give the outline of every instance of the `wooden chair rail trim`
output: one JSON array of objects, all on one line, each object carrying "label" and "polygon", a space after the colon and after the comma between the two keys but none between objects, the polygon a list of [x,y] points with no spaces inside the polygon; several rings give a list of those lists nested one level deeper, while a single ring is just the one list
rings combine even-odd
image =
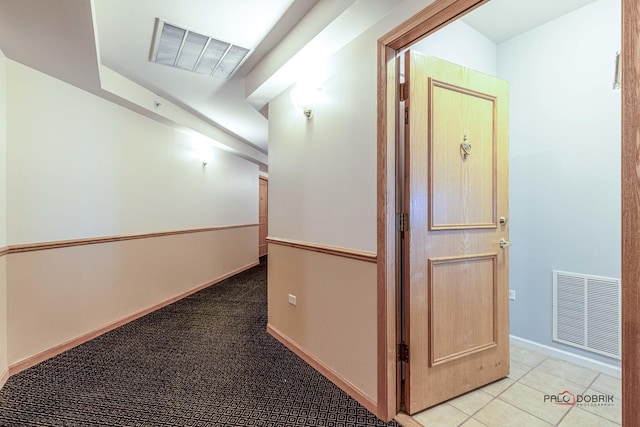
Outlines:
[{"label": "wooden chair rail trim", "polygon": [[110,236],[47,242],[19,245],[11,245],[0,249],[0,256],[17,253],[28,252],[69,247],[107,243],[148,238],[161,237],[185,234],[227,230],[234,229],[254,227],[258,227],[258,224],[244,224],[240,225],[219,226],[177,230],[155,232],[114,236]]},{"label": "wooden chair rail trim", "polygon": [[366,262],[375,263],[377,262],[377,255],[373,253],[369,252],[342,248],[318,244],[298,241],[287,239],[271,237],[267,237],[267,243],[268,243],[291,247],[304,250],[327,254],[341,257],[354,259]]}]

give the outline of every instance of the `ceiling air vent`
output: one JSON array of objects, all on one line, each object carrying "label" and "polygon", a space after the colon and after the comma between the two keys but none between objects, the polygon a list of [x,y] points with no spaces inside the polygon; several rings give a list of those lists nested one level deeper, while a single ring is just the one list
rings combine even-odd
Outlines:
[{"label": "ceiling air vent", "polygon": [[151,57],[152,62],[223,79],[229,79],[248,55],[249,49],[233,45],[180,27],[157,18],[155,35],[153,41]]}]

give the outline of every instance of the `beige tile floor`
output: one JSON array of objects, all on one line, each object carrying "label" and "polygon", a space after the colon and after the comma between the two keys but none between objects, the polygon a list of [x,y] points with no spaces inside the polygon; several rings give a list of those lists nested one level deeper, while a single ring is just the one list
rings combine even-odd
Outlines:
[{"label": "beige tile floor", "polygon": [[[414,420],[426,427],[448,427],[453,426],[476,427],[520,427],[555,426],[566,427],[617,426],[621,424],[621,383],[619,379],[582,367],[516,346],[511,346],[511,372],[508,377],[412,416]],[[545,401],[545,395],[553,395],[567,390],[576,395],[614,395],[613,404],[595,404],[579,403],[573,406],[563,406]]]}]

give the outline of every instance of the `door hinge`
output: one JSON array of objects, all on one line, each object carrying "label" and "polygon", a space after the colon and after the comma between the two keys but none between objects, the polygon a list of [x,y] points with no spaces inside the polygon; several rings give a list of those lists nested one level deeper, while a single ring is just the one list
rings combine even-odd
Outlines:
[{"label": "door hinge", "polygon": [[408,214],[406,213],[399,213],[398,216],[398,231],[408,231],[409,225],[409,221]]},{"label": "door hinge", "polygon": [[397,361],[400,362],[409,362],[409,349],[408,345],[404,342],[402,342],[398,344],[397,349]]},{"label": "door hinge", "polygon": [[399,99],[401,102],[406,100],[408,98],[407,87],[406,82],[404,83],[400,83],[399,86]]},{"label": "door hinge", "polygon": [[405,109],[405,125],[408,125],[409,121],[409,110],[407,106]]}]

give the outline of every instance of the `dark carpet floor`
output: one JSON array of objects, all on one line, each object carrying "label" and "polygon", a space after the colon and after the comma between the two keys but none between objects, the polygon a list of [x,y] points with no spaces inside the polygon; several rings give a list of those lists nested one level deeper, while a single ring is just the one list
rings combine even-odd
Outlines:
[{"label": "dark carpet floor", "polygon": [[0,393],[0,426],[314,426],[387,426],[265,332],[267,318],[266,303],[266,267],[264,261],[261,265],[159,310],[11,377]]}]

